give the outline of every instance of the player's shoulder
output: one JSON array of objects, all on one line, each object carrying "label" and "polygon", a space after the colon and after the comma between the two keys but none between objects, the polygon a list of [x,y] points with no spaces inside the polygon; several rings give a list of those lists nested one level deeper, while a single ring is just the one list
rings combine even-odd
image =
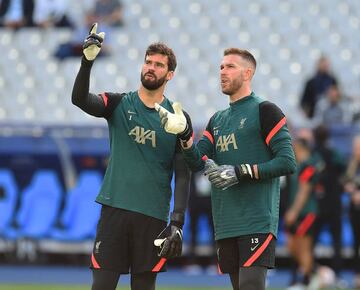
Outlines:
[{"label": "player's shoulder", "polygon": [[260,104],[266,101],[268,101],[263,97],[258,95],[253,92],[252,91],[251,96],[252,98],[250,99],[254,102]]},{"label": "player's shoulder", "polygon": [[125,92],[121,92],[111,93],[117,98],[118,102],[121,106],[126,106],[124,107],[130,106],[134,106],[135,102],[136,104],[137,95],[138,97],[137,91],[127,91]]},{"label": "player's shoulder", "polygon": [[281,108],[274,103],[267,100],[263,100],[263,101],[259,103],[259,110],[260,118],[266,120],[273,119],[277,121],[278,121],[285,117],[285,116]]},{"label": "player's shoulder", "polygon": [[121,100],[125,98],[129,98],[130,96],[128,95],[132,92],[111,92],[107,91],[103,93],[100,95],[104,95],[109,99],[116,99]]},{"label": "player's shoulder", "polygon": [[264,98],[257,96],[256,97],[256,101],[258,102],[259,106],[259,110],[263,112],[275,113],[280,112],[282,113],[282,111],[279,106],[272,102]]},{"label": "player's shoulder", "polygon": [[116,93],[122,95],[122,98],[126,100],[134,100],[137,96],[138,95],[137,91],[126,91],[128,92]]},{"label": "player's shoulder", "polygon": [[325,166],[324,160],[323,159],[320,154],[315,151],[313,151],[309,159],[309,164],[313,165],[317,170],[319,172],[321,172]]}]

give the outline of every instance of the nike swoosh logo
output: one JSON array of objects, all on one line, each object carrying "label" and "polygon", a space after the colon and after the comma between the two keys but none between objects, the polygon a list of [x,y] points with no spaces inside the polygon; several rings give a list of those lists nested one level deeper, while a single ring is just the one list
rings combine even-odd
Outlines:
[{"label": "nike swoosh logo", "polygon": [[216,130],[220,128],[222,126],[217,126],[212,129],[215,130]]},{"label": "nike swoosh logo", "polygon": [[182,233],[178,230],[177,229],[176,233],[180,238],[182,241]]},{"label": "nike swoosh logo", "polygon": [[131,114],[135,114],[137,113],[129,110],[128,109],[128,113]]},{"label": "nike swoosh logo", "polygon": [[255,246],[250,248],[251,251],[253,251],[260,245],[258,244]]}]

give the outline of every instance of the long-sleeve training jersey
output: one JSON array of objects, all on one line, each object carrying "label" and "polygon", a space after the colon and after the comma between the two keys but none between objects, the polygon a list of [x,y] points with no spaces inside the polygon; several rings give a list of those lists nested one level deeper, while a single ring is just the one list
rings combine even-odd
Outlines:
[{"label": "long-sleeve training jersey", "polygon": [[[137,90],[121,94],[107,92],[97,95],[89,93],[89,79],[92,62],[83,59],[82,63],[73,88],[72,99],[73,103],[89,114],[106,119],[109,127],[110,147],[111,151],[108,165],[100,192],[96,201],[102,204],[137,212],[166,221],[168,220],[171,195],[171,180],[173,175],[175,159],[175,175],[176,181],[174,211],[184,213],[187,204],[190,178],[189,173],[181,154],[178,140],[176,135],[166,133],[164,129],[160,127],[160,118],[158,113],[155,109],[146,107],[139,97]],[[171,102],[165,97],[162,106],[173,112]]]},{"label": "long-sleeve training jersey", "polygon": [[276,237],[277,233],[279,214],[279,202],[280,194],[279,177],[295,172],[296,164],[290,136],[287,128],[285,116],[277,106],[270,102],[265,101],[252,93],[250,95],[230,104],[230,107],[213,115],[209,122],[202,138],[196,145],[184,150],[187,161],[194,171],[203,169],[205,163],[201,159],[202,155],[206,155],[220,165],[237,165],[246,163],[258,166],[259,179],[243,180],[237,184],[225,190],[212,187],[212,206],[216,240],[243,235],[258,233],[271,233]]}]

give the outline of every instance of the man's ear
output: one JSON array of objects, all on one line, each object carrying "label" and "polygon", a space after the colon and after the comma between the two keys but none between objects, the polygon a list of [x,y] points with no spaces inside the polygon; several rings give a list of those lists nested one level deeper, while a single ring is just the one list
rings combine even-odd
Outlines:
[{"label": "man's ear", "polygon": [[169,71],[167,74],[166,79],[167,81],[171,80],[174,76],[174,71]]},{"label": "man's ear", "polygon": [[252,79],[253,74],[253,70],[249,67],[244,71],[244,79],[247,81]]}]

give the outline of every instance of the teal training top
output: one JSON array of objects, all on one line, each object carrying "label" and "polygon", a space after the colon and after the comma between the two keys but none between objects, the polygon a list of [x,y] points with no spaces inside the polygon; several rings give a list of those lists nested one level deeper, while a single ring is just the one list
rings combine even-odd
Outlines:
[{"label": "teal training top", "polygon": [[[154,109],[146,107],[140,99],[137,92],[133,91],[123,95],[120,102],[107,120],[109,129],[111,153],[101,190],[96,200],[102,204],[133,211],[167,221],[169,211],[171,195],[171,182],[173,171],[173,163],[178,136],[166,133],[164,129],[160,127],[159,113]],[[173,112],[171,103],[167,98],[160,105]],[[109,102],[119,94],[106,93],[106,100]]]},{"label": "teal training top", "polygon": [[277,233],[279,214],[279,200],[280,196],[279,177],[294,172],[296,167],[295,159],[285,117],[281,110],[275,105],[251,93],[250,95],[230,104],[229,108],[215,113],[210,120],[202,138],[197,145],[193,145],[190,149],[184,150],[184,154],[193,171],[202,170],[205,163],[201,160],[202,155],[206,155],[220,165],[226,164],[231,165],[237,165],[245,163],[252,165],[257,164],[260,180],[242,180],[237,184],[225,190],[212,187],[212,208],[216,240],[256,233],[271,233],[276,237]]}]

